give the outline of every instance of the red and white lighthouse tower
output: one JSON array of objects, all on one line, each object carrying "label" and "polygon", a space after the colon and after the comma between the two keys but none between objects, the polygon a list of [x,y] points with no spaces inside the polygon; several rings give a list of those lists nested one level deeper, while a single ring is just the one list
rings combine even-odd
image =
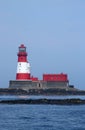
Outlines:
[{"label": "red and white lighthouse tower", "polygon": [[21,44],[19,48],[19,51],[17,55],[18,57],[18,62],[17,69],[16,80],[30,80],[30,65],[28,61],[27,62],[27,57],[26,46],[25,48],[24,44]]}]

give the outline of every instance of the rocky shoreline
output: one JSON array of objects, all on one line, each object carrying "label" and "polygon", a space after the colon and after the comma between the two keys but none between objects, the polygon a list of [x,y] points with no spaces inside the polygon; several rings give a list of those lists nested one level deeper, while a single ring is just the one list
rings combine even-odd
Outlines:
[{"label": "rocky shoreline", "polygon": [[53,88],[49,89],[28,89],[30,90],[16,89],[4,88],[0,88],[0,95],[85,95],[85,90],[75,90],[77,89],[70,90],[68,89],[69,90],[63,89],[51,89]]},{"label": "rocky shoreline", "polygon": [[0,104],[31,104],[29,105],[33,104],[37,105],[41,104],[46,105],[44,104],[55,105],[84,105],[85,104],[85,100],[79,99],[19,99],[15,100],[2,100],[1,99]]},{"label": "rocky shoreline", "polygon": [[[36,96],[41,95],[50,95],[48,96],[56,95],[54,96],[61,95],[59,96],[66,95],[64,96],[69,95],[85,95],[85,91],[83,90],[73,90],[57,89],[29,89],[29,91],[20,89],[16,89],[4,88],[0,88],[0,93],[1,97],[3,95],[7,96],[5,95],[16,95],[14,96],[18,95],[22,95],[20,96],[27,95],[38,95]],[[73,99],[12,99],[6,100],[8,99],[4,100],[0,100],[0,104],[44,104],[59,105],[81,105],[85,104],[85,100],[79,99],[74,98],[76,99],[71,98]]]}]

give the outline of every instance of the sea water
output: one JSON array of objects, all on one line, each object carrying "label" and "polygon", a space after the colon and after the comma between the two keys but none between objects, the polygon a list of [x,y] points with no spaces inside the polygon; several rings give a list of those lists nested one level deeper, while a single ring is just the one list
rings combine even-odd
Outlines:
[{"label": "sea water", "polygon": [[[14,105],[0,104],[0,130],[85,130],[85,105],[30,105],[20,104]],[[7,96],[7,98],[4,96],[0,96],[0,100],[10,98],[8,99],[23,98],[27,98],[25,97],[19,97]],[[29,98],[41,98],[39,97],[31,96],[33,97],[26,97]],[[58,98],[57,96],[54,98]],[[84,95],[83,98],[85,97]],[[64,98],[66,97],[61,97]]]}]

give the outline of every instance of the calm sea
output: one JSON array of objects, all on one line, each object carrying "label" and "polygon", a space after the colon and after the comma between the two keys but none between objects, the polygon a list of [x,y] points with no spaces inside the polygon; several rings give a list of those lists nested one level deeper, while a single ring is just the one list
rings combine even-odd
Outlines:
[{"label": "calm sea", "polygon": [[[63,105],[65,106],[57,105],[22,105],[14,105],[0,104],[0,130],[85,130],[85,105]],[[8,99],[25,98],[45,98],[47,97],[45,96],[31,96],[27,97],[25,96],[21,97],[11,96],[0,96],[0,100]],[[72,95],[72,97],[64,96],[57,96],[49,97],[49,96],[46,98],[55,98],[59,99],[68,98],[74,98]],[[76,96],[74,97],[76,98],[80,98],[78,97],[85,99],[85,96]]]}]

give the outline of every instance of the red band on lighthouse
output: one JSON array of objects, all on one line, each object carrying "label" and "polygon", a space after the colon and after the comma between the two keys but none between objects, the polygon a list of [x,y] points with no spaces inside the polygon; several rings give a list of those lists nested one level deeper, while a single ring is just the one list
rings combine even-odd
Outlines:
[{"label": "red band on lighthouse", "polygon": [[30,78],[30,65],[28,61],[27,62],[27,57],[26,46],[25,48],[24,44],[21,44],[19,48],[19,51],[17,55],[18,57],[18,62],[17,69],[16,80],[29,80]]}]

